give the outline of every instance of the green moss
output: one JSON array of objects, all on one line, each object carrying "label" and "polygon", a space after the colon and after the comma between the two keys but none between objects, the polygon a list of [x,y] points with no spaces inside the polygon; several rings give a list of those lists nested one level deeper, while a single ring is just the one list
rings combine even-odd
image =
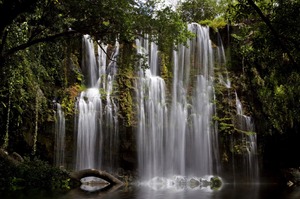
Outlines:
[{"label": "green moss", "polygon": [[132,126],[135,122],[134,101],[132,96],[133,94],[134,88],[133,84],[134,80],[134,72],[132,68],[131,67],[127,67],[119,70],[119,74],[117,80],[118,85],[118,89],[116,90],[122,91],[117,93],[116,92],[117,100],[119,103],[120,109],[120,113],[119,111],[120,116],[123,120],[123,124],[128,127],[128,126]]},{"label": "green moss", "polygon": [[224,28],[227,24],[225,20],[223,18],[219,17],[220,18],[216,18],[212,20],[204,20],[199,22],[199,24],[211,27],[213,29],[217,32],[218,29]]},{"label": "green moss", "polygon": [[162,77],[168,86],[172,79],[171,65],[170,67],[170,64],[168,62],[169,56],[165,55],[167,54],[162,53],[160,54],[161,60],[161,77]]},{"label": "green moss", "polygon": [[63,95],[63,97],[61,101],[61,105],[64,111],[66,116],[69,115],[73,115],[74,111],[74,109],[76,97],[81,90],[82,90],[80,86],[78,85],[74,85],[64,90]]}]

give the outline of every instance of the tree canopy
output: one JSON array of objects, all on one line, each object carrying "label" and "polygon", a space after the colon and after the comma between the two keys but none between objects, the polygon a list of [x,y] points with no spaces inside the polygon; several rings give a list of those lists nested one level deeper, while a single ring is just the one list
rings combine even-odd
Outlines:
[{"label": "tree canopy", "polygon": [[296,1],[264,1],[240,0],[231,8],[233,8],[231,17],[238,26],[239,30],[234,35],[234,46],[237,57],[235,57],[241,65],[247,84],[242,92],[252,100],[251,104],[254,109],[253,112],[257,118],[268,118],[267,122],[262,122],[258,119],[258,127],[264,127],[262,131],[273,131],[284,132],[288,129],[296,129],[300,121],[298,112],[299,108],[299,64],[300,58],[297,35],[300,30],[298,25],[299,19],[298,14],[300,2]]},{"label": "tree canopy", "polygon": [[3,0],[0,4],[0,8],[2,16],[0,29],[1,41],[0,45],[1,55],[1,59],[18,51],[26,48],[37,43],[50,41],[65,36],[79,35],[88,34],[94,37],[95,40],[99,40],[104,43],[114,43],[116,39],[126,42],[133,41],[137,35],[143,33],[159,34],[170,42],[179,38],[178,42],[183,42],[182,38],[187,35],[187,30],[178,14],[168,7],[161,10],[154,9],[156,1],[151,0],[144,3],[133,0],[122,0],[112,1],[106,0],[96,1],[67,0],[63,1],[57,0],[37,0],[23,1],[25,0],[15,1]]}]

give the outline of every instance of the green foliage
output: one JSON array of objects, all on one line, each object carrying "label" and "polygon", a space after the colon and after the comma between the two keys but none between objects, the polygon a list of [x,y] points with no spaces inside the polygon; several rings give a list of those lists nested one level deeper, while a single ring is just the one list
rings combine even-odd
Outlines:
[{"label": "green foliage", "polygon": [[229,0],[223,0],[219,1],[211,0],[191,0],[189,1],[183,1],[179,7],[179,11],[183,20],[188,23],[195,22],[199,22],[207,20],[213,20],[217,18],[227,18],[226,13],[226,11],[233,1]]},{"label": "green foliage", "polygon": [[[217,124],[220,141],[220,147],[222,158],[223,163],[228,163],[232,157],[237,156],[241,156],[247,154],[251,144],[248,140],[248,136],[252,136],[256,133],[249,129],[244,129],[243,122],[245,122],[240,120],[244,118],[236,113],[236,105],[235,88],[229,88],[224,86],[221,81],[215,84],[215,90],[216,98],[215,102],[217,114],[213,117],[213,123]],[[217,74],[221,73],[217,70]]]},{"label": "green foliage", "polygon": [[81,91],[85,90],[85,86],[83,85],[73,84],[75,85],[70,86],[70,87],[63,90],[61,91],[65,93],[60,95],[63,97],[60,102],[65,114],[67,117],[70,116],[74,115],[75,107],[76,98]]},{"label": "green foliage", "polygon": [[[66,31],[73,19],[64,16],[62,5],[57,1],[33,1],[19,2],[14,5],[11,1],[4,1],[4,5],[0,5],[0,9],[12,9],[12,14],[7,18],[1,18],[0,32],[1,38],[0,48],[1,52],[0,61],[0,66],[1,70],[0,77],[1,80],[0,85],[0,119],[8,122],[1,122],[0,127],[4,129],[7,127],[9,135],[7,141],[11,150],[13,148],[27,153],[31,153],[28,149],[32,147],[32,138],[37,124],[37,130],[46,121],[53,121],[52,102],[53,98],[65,98],[64,90],[73,84],[74,80],[70,78],[72,71],[78,74],[78,70],[72,70],[77,63],[72,55],[72,48],[76,40],[56,39],[56,42],[49,37]],[[39,99],[39,104],[36,109],[35,102],[37,94],[41,92],[41,99]],[[79,74],[73,76],[78,78],[76,81],[81,82]],[[29,6],[29,10],[21,5],[23,3]],[[11,21],[6,21],[10,17],[16,17]],[[68,55],[73,62],[68,62]],[[18,15],[14,16],[15,12],[20,12]],[[39,119],[35,125],[35,118]],[[0,136],[4,138],[3,131]],[[6,25],[2,31],[2,25]],[[8,141],[13,139],[13,143]],[[65,64],[63,60],[67,60]],[[34,42],[39,40],[41,42]],[[8,105],[10,101],[11,106]]]},{"label": "green foliage", "polygon": [[16,166],[11,163],[8,159],[1,157],[0,158],[0,189],[6,189],[10,187],[13,183],[15,174],[16,174],[17,169]]},{"label": "green foliage", "polygon": [[217,131],[221,134],[229,135],[233,133],[235,129],[234,126],[234,124],[232,122],[232,118],[220,118],[216,116],[214,116],[213,119],[215,122],[218,122],[218,130],[220,131]]},{"label": "green foliage", "polygon": [[266,132],[273,131],[282,133],[289,129],[294,129],[300,123],[299,112],[299,80],[299,68],[297,64],[300,60],[299,42],[299,38],[297,34],[300,30],[298,25],[299,21],[298,13],[300,6],[300,2],[296,1],[272,1],[262,0],[254,2],[270,23],[263,21],[248,1],[241,1],[236,2],[231,8],[231,18],[234,23],[238,24],[238,28],[233,35],[233,39],[232,48],[234,57],[241,63],[239,68],[235,68],[236,75],[243,73],[246,84],[240,87],[244,93],[248,95],[249,102],[254,109],[253,114],[256,120],[256,125],[260,132]]},{"label": "green foliage", "polygon": [[202,25],[208,26],[212,28],[216,31],[219,29],[224,28],[227,24],[227,22],[222,18],[215,18],[212,20],[205,20],[198,22]]},{"label": "green foliage", "polygon": [[18,181],[24,183],[20,185],[22,185],[25,187],[36,187],[49,189],[58,188],[69,188],[68,182],[70,181],[69,177],[67,172],[55,167],[51,166],[45,162],[42,161],[38,159],[30,160],[25,158],[25,162],[19,165],[18,167],[18,171],[16,177],[16,179],[20,179]]},{"label": "green foliage", "polygon": [[153,29],[150,33],[154,35],[154,41],[158,43],[159,45],[160,50],[166,53],[169,53],[171,48],[172,50],[175,44],[175,47],[180,44],[185,44],[187,40],[188,39],[193,37],[194,35],[188,31],[186,23],[184,23],[181,19],[179,14],[175,12],[171,9],[171,8],[167,7],[162,10],[160,10],[156,11],[155,16],[156,21],[153,21]]},{"label": "green foliage", "polygon": [[118,96],[117,98],[120,108],[120,117],[122,118],[124,126],[129,127],[129,126],[133,126],[135,124],[135,120],[134,105],[133,96],[132,98],[133,92],[133,87],[134,75],[133,77],[134,71],[129,67],[126,68],[121,70],[117,78],[118,88],[118,90],[123,92],[118,92]]},{"label": "green foliage", "polygon": [[24,162],[17,165],[13,164],[5,158],[0,158],[0,174],[1,178],[0,183],[1,187],[7,189],[11,189],[13,190],[26,188],[27,189],[39,188],[48,189],[70,189],[70,185],[71,187],[69,176],[67,172],[55,167],[51,166],[47,163],[38,159],[30,160],[26,157]]},{"label": "green foliage", "polygon": [[[172,70],[171,66],[169,62],[169,56],[166,54],[162,53],[160,54],[161,60],[161,76],[164,80],[166,84],[167,87],[170,87],[172,82],[172,74],[171,70]],[[171,89],[167,89],[168,92]]]},{"label": "green foliage", "polygon": [[[9,134],[9,139],[15,140],[14,142],[10,142],[11,148],[18,148],[19,150],[28,149],[26,145],[32,145],[32,138],[25,139],[27,143],[25,144],[22,137],[25,134],[29,134],[33,135],[36,123],[39,131],[39,125],[40,125],[54,116],[51,110],[52,106],[52,100],[55,95],[55,89],[59,87],[63,89],[64,83],[64,72],[62,72],[61,61],[64,55],[62,46],[50,43],[48,44],[42,44],[26,49],[28,50],[20,51],[14,56],[14,59],[7,59],[2,68],[4,72],[0,75],[2,80],[0,84],[3,89],[0,90],[0,98],[1,104],[7,105],[2,107],[1,118],[7,118],[7,112],[10,111],[10,118],[1,124],[1,127],[7,126],[9,132],[14,132]],[[39,103],[36,108],[36,98],[39,94]],[[39,119],[37,123],[34,122],[37,117],[37,113]],[[9,101],[11,105],[10,107],[7,106]],[[29,153],[31,151],[23,151]]]},{"label": "green foliage", "polygon": [[216,1],[206,0],[192,0],[190,1],[185,1],[181,4],[179,9],[181,13],[183,19],[187,22],[195,22],[203,20],[211,20],[215,18],[215,16],[219,13],[216,13],[217,2]]}]

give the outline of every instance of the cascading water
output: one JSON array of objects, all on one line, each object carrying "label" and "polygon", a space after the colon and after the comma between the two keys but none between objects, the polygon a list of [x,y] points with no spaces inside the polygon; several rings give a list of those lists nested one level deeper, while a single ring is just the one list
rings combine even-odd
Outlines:
[{"label": "cascading water", "polygon": [[[108,47],[104,46],[98,46],[98,60],[94,51],[94,43],[88,35],[83,36],[83,53],[82,66],[86,79],[86,83],[89,87],[84,91],[83,90],[77,100],[75,108],[78,112],[76,119],[76,127],[75,131],[77,136],[76,151],[76,170],[79,170],[89,168],[103,168],[108,164],[111,169],[113,166],[114,160],[113,155],[117,150],[116,140],[118,140],[117,128],[118,122],[116,115],[117,107],[111,95],[113,90],[113,83],[116,70],[116,60],[118,53],[119,47],[117,43],[113,54],[109,64],[106,64],[107,57],[105,52],[102,51]],[[102,102],[102,95],[106,95],[105,103]]]},{"label": "cascading water", "polygon": [[[173,158],[176,163],[172,170],[181,175],[193,175],[200,176],[213,174],[213,160],[212,145],[218,144],[214,134],[214,130],[211,125],[214,106],[212,102],[213,96],[213,69],[214,65],[213,56],[213,51],[209,35],[209,29],[196,24],[190,24],[188,28],[192,32],[197,36],[187,43],[188,48],[181,46],[177,52],[174,52],[174,72],[171,110],[170,111],[170,123],[172,125],[169,131],[170,139],[175,141],[168,147],[173,157],[168,160],[170,164]],[[188,98],[191,98],[190,102]]]},{"label": "cascading water", "polygon": [[[242,104],[238,97],[237,93],[235,91],[236,101],[237,123],[237,128],[248,133],[242,133],[240,139],[242,142],[244,150],[243,159],[242,169],[243,173],[242,174],[244,178],[243,181],[254,183],[252,182],[258,182],[259,170],[257,156],[257,147],[256,143],[257,143],[256,133],[254,133],[254,125],[251,117],[244,115],[243,110]],[[241,162],[237,163],[241,166]]]},{"label": "cascading water", "polygon": [[[216,112],[214,102],[215,98],[214,91],[214,64],[223,65],[225,61],[224,49],[218,47],[213,49],[209,36],[209,29],[194,23],[187,26],[196,36],[187,42],[187,46],[179,45],[178,50],[173,52],[173,82],[168,87],[161,76],[160,59],[157,45],[145,39],[136,39],[137,53],[141,56],[137,70],[138,77],[136,83],[138,115],[137,132],[137,139],[139,172],[141,179],[145,181],[159,177],[171,178],[177,175],[176,179],[197,178],[218,173],[219,159],[219,152],[217,131],[212,119]],[[113,99],[113,84],[117,68],[116,61],[118,54],[118,43],[116,46],[110,62],[106,64],[107,56],[103,51],[107,46],[98,46],[97,58],[94,51],[94,44],[88,36],[83,36],[83,56],[82,67],[87,78],[86,84],[90,86],[79,95],[76,105],[77,114],[76,121],[76,146],[76,170],[88,168],[112,168],[117,164],[116,159],[118,140],[118,130],[117,105]],[[256,152],[256,134],[251,133],[242,140],[246,140],[248,155],[245,160],[248,166],[247,171],[251,177],[259,174],[252,168],[257,166],[257,161],[254,160]],[[244,118],[240,129],[245,131],[252,132],[253,125],[242,112],[242,108],[237,99],[237,113]],[[230,82],[226,80],[225,85],[230,89]],[[217,58],[217,62],[213,61]]]},{"label": "cascading water", "polygon": [[[101,154],[96,153],[98,147],[102,144],[100,134],[96,133],[100,131],[98,124],[98,120],[100,112],[102,108],[102,105],[98,88],[90,88],[81,93],[76,105],[76,108],[79,112],[78,116],[77,133],[77,146],[76,151],[77,149],[76,160],[76,169],[79,170],[86,168],[96,168],[98,167],[96,159],[98,155],[101,157]],[[100,143],[96,143],[98,139]]]},{"label": "cascading water", "polygon": [[140,173],[142,173],[144,178],[149,179],[154,176],[163,176],[164,156],[163,152],[164,144],[163,145],[164,139],[163,137],[165,133],[167,121],[167,109],[165,99],[165,83],[163,79],[156,75],[158,63],[157,62],[157,46],[153,43],[150,44],[150,56],[148,51],[149,45],[147,38],[141,42],[137,40],[137,44],[138,54],[149,58],[146,70],[142,70],[142,59],[139,65],[138,73],[139,77],[137,84],[138,91],[137,95],[139,111],[138,112],[138,149],[143,152],[139,155]]},{"label": "cascading water", "polygon": [[[216,59],[218,65],[221,70],[220,72],[219,70],[219,80],[227,89],[231,88],[231,83],[228,76],[228,72],[226,68],[226,59],[224,47],[221,37],[220,33],[218,31],[217,36],[217,38],[218,44],[216,48],[217,48],[216,53],[217,54]],[[222,74],[222,72],[224,73],[226,74]],[[224,77],[225,75],[225,79]]]},{"label": "cascading water", "polygon": [[144,71],[139,70],[138,91],[137,96],[139,109],[138,116],[138,151],[140,175],[143,180],[148,180],[155,177],[171,177],[175,175],[188,176],[198,176],[211,175],[214,173],[216,160],[218,156],[217,152],[212,150],[218,143],[216,132],[212,124],[212,118],[215,109],[212,102],[214,97],[213,78],[214,57],[208,29],[195,23],[188,26],[189,30],[197,36],[188,42],[187,47],[180,45],[178,51],[173,52],[173,78],[171,99],[171,103],[168,110],[167,104],[165,83],[158,73],[154,74],[159,64],[156,60],[157,48],[153,43],[149,45],[147,41],[137,41],[138,53],[144,55],[148,60],[149,68]]},{"label": "cascading water", "polygon": [[55,128],[55,159],[54,161],[56,166],[59,167],[65,167],[65,118],[64,113],[59,103],[56,103],[56,111],[55,115],[56,119]]}]

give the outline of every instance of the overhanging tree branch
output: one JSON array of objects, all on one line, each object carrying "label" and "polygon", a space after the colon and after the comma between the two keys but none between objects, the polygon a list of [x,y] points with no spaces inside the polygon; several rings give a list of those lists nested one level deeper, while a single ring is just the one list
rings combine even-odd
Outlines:
[{"label": "overhanging tree branch", "polygon": [[14,47],[3,53],[0,57],[0,59],[11,55],[17,52],[18,51],[23,50],[29,47],[38,43],[54,41],[56,39],[61,37],[70,36],[74,35],[79,34],[79,33],[73,30],[69,31],[68,31],[52,35],[41,38],[36,39],[32,40],[29,41],[25,43],[18,46]]},{"label": "overhanging tree branch", "polygon": [[116,62],[116,60],[113,60],[108,54],[102,46],[100,42],[99,44],[99,41],[96,41],[96,42],[102,51],[106,54],[107,58],[111,61]]},{"label": "overhanging tree branch", "polygon": [[265,16],[261,10],[255,3],[253,0],[247,0],[248,4],[253,8],[264,22],[268,27],[273,35],[278,39],[279,44],[284,52],[286,53],[290,60],[293,64],[295,66],[297,66],[297,64],[291,53],[288,48],[285,44],[281,39],[280,36],[271,23],[269,19]]}]

